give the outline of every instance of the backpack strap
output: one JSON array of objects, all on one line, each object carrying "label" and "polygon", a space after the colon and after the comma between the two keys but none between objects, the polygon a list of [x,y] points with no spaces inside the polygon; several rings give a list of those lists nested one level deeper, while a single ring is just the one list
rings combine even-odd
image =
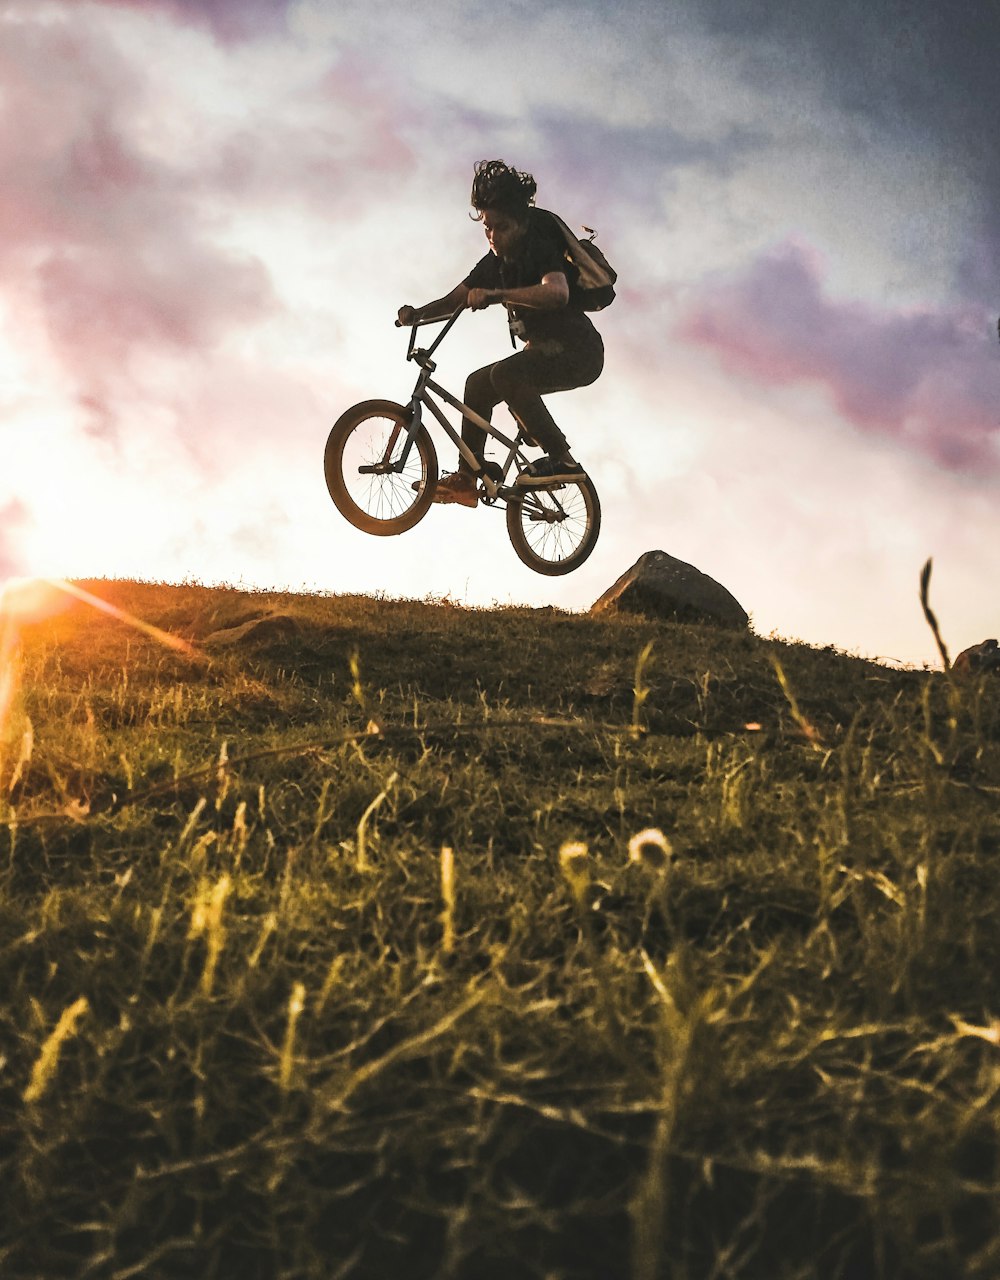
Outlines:
[{"label": "backpack strap", "polygon": [[605,289],[614,285],[617,279],[617,274],[606,260],[593,242],[597,232],[588,227],[582,228],[591,234],[586,242],[581,241],[558,215],[548,210],[539,209],[535,210],[558,230],[566,245],[566,255],[579,272],[579,285],[585,289]]}]

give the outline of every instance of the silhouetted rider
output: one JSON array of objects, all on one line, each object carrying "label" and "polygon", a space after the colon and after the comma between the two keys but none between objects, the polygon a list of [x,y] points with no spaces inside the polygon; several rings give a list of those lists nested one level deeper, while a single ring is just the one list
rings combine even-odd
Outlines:
[{"label": "silhouetted rider", "polygon": [[[567,440],[542,401],[542,395],[589,385],[601,375],[604,361],[603,341],[575,295],[577,269],[565,258],[565,243],[556,229],[532,208],[537,185],[532,175],[517,171],[500,160],[480,161],[475,167],[471,199],[476,218],[482,222],[491,249],[448,295],[417,308],[407,305],[399,308],[398,320],[406,326],[420,320],[444,319],[463,304],[475,311],[497,303],[507,306],[512,335],[524,341],[523,350],[471,373],[466,384],[464,402],[488,421],[496,404],[505,401],[527,436],[545,450],[546,456],[527,466],[515,483],[528,486],[583,479],[586,472],[572,456]],[[475,477],[461,457],[458,471],[441,479],[437,485],[434,501],[477,506]],[[481,460],[486,434],[469,419],[463,420],[462,437]]]}]

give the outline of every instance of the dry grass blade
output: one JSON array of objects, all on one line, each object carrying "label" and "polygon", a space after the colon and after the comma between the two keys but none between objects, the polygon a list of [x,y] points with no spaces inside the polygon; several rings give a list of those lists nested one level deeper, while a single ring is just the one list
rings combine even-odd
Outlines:
[{"label": "dry grass blade", "polygon": [[23,1092],[23,1101],[28,1104],[38,1103],[54,1077],[63,1043],[76,1033],[78,1023],[89,1010],[89,1003],[86,997],[81,996],[71,1005],[64,1010],[51,1034],[47,1038],[32,1069],[30,1082]]},{"label": "dry grass blade", "polygon": [[788,704],[790,712],[795,723],[802,734],[814,749],[822,751],[824,746],[821,734],[801,710],[795,694],[791,687],[783,667],[777,656],[773,654],[772,662],[779,684]]},{"label": "dry grass blade", "polygon": [[406,1038],[385,1053],[351,1072],[346,1080],[324,1092],[324,1106],[330,1110],[340,1110],[361,1087],[370,1083],[396,1064],[413,1058],[442,1038],[484,1001],[485,993],[480,989],[440,1018],[431,1026]]},{"label": "dry grass blade", "polygon": [[933,634],[941,658],[944,671],[948,672],[952,668],[947,648],[943,639],[937,619],[929,603],[929,587],[932,570],[932,559],[928,558],[921,572],[920,579],[920,597],[922,609],[926,620]]}]

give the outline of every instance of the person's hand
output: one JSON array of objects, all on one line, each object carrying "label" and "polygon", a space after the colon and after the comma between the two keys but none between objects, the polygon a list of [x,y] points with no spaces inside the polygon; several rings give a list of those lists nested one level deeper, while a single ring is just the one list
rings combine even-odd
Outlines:
[{"label": "person's hand", "polygon": [[468,293],[467,302],[468,309],[477,310],[483,309],[497,301],[497,291],[478,288],[471,288]]},{"label": "person's hand", "polygon": [[415,308],[409,305],[404,305],[399,308],[397,315],[397,321],[400,326],[411,326],[416,322],[417,316],[417,312]]}]

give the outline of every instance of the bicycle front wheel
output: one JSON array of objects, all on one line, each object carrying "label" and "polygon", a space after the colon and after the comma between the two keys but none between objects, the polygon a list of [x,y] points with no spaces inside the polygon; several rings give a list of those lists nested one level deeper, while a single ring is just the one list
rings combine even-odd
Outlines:
[{"label": "bicycle front wheel", "polygon": [[600,532],[601,510],[596,490],[587,478],[546,489],[529,489],[507,500],[506,518],[509,537],[517,556],[532,570],[548,576],[566,575],[582,565],[594,549]]},{"label": "bicycle front wheel", "polygon": [[372,535],[389,536],[407,531],[422,519],[432,503],[438,475],[438,463],[433,443],[424,427],[419,427],[402,470],[397,469],[406,442],[410,418],[409,410],[394,402],[375,400],[358,404],[344,413],[332,428],[326,444],[324,464],[326,482],[333,503],[353,526]]}]

